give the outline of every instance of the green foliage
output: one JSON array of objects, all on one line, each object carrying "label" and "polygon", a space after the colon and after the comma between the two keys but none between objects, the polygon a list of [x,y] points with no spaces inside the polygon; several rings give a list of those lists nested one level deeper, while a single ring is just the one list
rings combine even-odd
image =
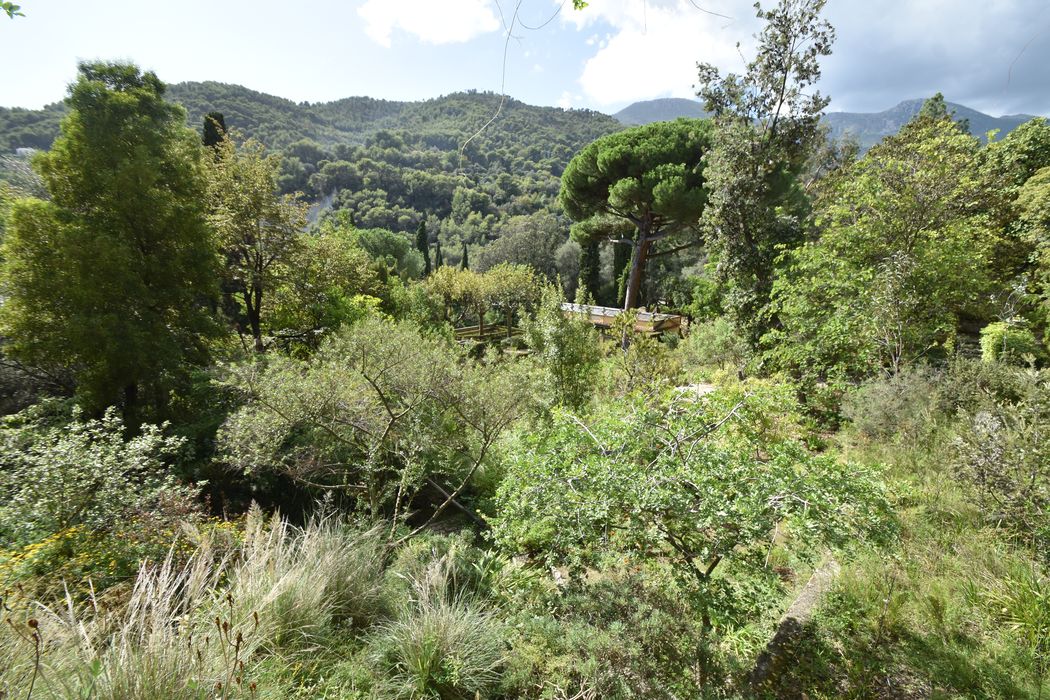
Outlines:
[{"label": "green foliage", "polygon": [[819,211],[820,238],[793,251],[787,258],[789,272],[773,284],[774,308],[783,326],[765,337],[775,361],[804,374],[843,377],[867,377],[883,368],[895,373],[904,365],[926,356],[944,356],[952,346],[960,315],[978,309],[981,296],[989,291],[984,219],[972,214],[974,201],[982,195],[974,166],[978,143],[949,120],[918,119],[873,149],[838,179]]},{"label": "green foliage", "polygon": [[555,281],[559,274],[565,275],[564,267],[557,262],[557,250],[566,242],[568,235],[565,226],[553,215],[546,212],[529,215],[520,215],[506,219],[498,231],[498,238],[485,246],[479,251],[474,269],[483,272],[501,263],[528,265],[550,282]]},{"label": "green foliage", "polygon": [[192,499],[195,490],[178,484],[171,474],[171,462],[183,447],[183,439],[163,435],[163,427],[144,425],[136,437],[125,438],[125,426],[115,410],[110,408],[99,420],[87,420],[75,409],[70,422],[48,416],[44,410],[31,409],[7,419],[0,432],[0,492],[3,504],[0,508],[0,545],[25,544],[73,527],[104,530],[132,513],[161,512],[170,507],[178,507]]},{"label": "green foliage", "polygon": [[429,238],[426,229],[426,222],[422,220],[417,228],[416,237],[416,248],[422,257],[424,264],[423,276],[429,276],[432,270],[430,252],[430,247]]},{"label": "green foliage", "polygon": [[669,344],[662,342],[660,338],[636,331],[637,310],[626,311],[615,318],[609,330],[610,336],[619,341],[617,349],[611,352],[605,364],[607,385],[614,395],[624,396],[636,392],[651,396],[657,395],[677,381],[681,368],[678,356],[672,352]]},{"label": "green foliage", "polygon": [[[20,10],[22,6],[6,1],[0,3],[0,11],[3,11],[10,18],[26,16]],[[578,0],[574,0],[574,2],[578,2]]]},{"label": "green foliage", "polygon": [[1027,364],[1027,358],[1035,359],[1042,355],[1041,350],[1033,333],[1030,328],[1023,324],[1003,322],[996,322],[982,328],[980,340],[982,359],[988,362],[998,361],[1016,364]]},{"label": "green foliage", "polygon": [[580,151],[564,170],[559,200],[567,214],[578,223],[571,234],[581,245],[619,237],[626,222],[633,226],[633,264],[626,290],[625,308],[634,308],[640,304],[639,295],[648,257],[655,253],[651,249],[656,242],[670,236],[695,234],[697,220],[706,201],[702,160],[712,138],[710,125],[707,121],[679,119],[673,122],[658,122],[603,137]]},{"label": "green foliage", "polygon": [[597,387],[599,365],[601,357],[597,333],[587,321],[566,316],[561,307],[561,296],[555,288],[549,286],[544,289],[542,299],[535,317],[526,324],[525,333],[529,346],[543,371],[545,382],[545,393],[551,397],[551,404],[582,410],[590,401]]},{"label": "green foliage", "polygon": [[702,226],[709,244],[717,255],[720,277],[730,283],[725,300],[727,310],[753,346],[772,324],[767,307],[775,277],[775,260],[783,246],[799,243],[806,204],[796,179],[822,136],[818,127],[820,115],[830,100],[811,88],[821,77],[819,59],[830,54],[835,31],[820,16],[826,0],[780,0],[774,9],[765,10],[756,2],[757,17],[764,22],[756,58],[748,63],[745,74],[721,76],[713,64],[699,65],[700,94],[715,124],[709,153],[704,163],[710,202],[703,212]]},{"label": "green foliage", "polygon": [[527,552],[551,564],[567,564],[579,571],[611,555],[640,563],[666,557],[680,578],[697,587],[697,605],[708,628],[734,595],[714,573],[722,561],[746,568],[761,568],[766,549],[761,543],[776,526],[805,540],[812,537],[841,541],[883,527],[884,496],[874,471],[810,453],[796,440],[781,407],[792,405],[786,388],[754,383],[713,393],[698,399],[677,396],[657,402],[627,401],[608,406],[585,421],[568,412],[556,412],[551,427],[532,438],[511,460],[497,496],[498,514],[492,525],[497,542],[514,552]]},{"label": "green foliage", "polygon": [[720,368],[726,366],[739,368],[745,363],[749,355],[749,349],[746,343],[737,333],[732,323],[724,317],[717,318],[692,326],[683,347],[686,363],[693,366]]},{"label": "green foliage", "polygon": [[216,236],[219,249],[226,261],[223,283],[224,301],[238,331],[251,336],[257,353],[264,350],[264,310],[275,287],[279,285],[303,244],[301,234],[307,220],[307,208],[296,195],[279,195],[277,184],[279,160],[276,156],[267,156],[261,143],[250,141],[238,145],[228,136],[213,145],[215,157],[207,160],[209,207],[209,220]]},{"label": "green foliage", "polygon": [[998,611],[998,617],[1019,639],[1032,652],[1034,679],[1040,688],[1050,672],[1050,578],[1036,567],[1028,566],[1019,566],[986,594],[989,604]]},{"label": "green foliage", "polygon": [[502,626],[495,614],[480,608],[477,604],[462,600],[450,601],[424,592],[410,613],[381,627],[370,642],[370,652],[388,680],[385,697],[410,699],[491,697],[498,686],[505,657]]},{"label": "green foliage", "polygon": [[203,145],[210,148],[214,148],[227,139],[228,130],[227,129],[224,116],[221,112],[211,112],[204,116],[202,131],[202,141]]},{"label": "green foliage", "polygon": [[883,442],[902,442],[915,446],[930,438],[947,416],[944,375],[923,364],[902,369],[899,373],[871,380],[848,394],[843,402],[842,413],[858,434],[868,440]]},{"label": "green foliage", "polygon": [[185,127],[182,110],[163,101],[164,87],[154,75],[124,64],[81,64],[78,81],[71,86],[70,113],[63,122],[63,133],[51,150],[34,161],[53,201],[24,200],[14,207],[4,244],[0,283],[7,298],[0,312],[0,324],[11,341],[4,351],[30,365],[68,370],[75,375],[81,401],[94,410],[123,400],[128,412],[139,410],[142,403],[162,412],[169,388],[187,364],[206,360],[204,340],[213,330],[205,303],[215,295],[215,252],[202,209],[204,190],[198,136]]},{"label": "green foliage", "polygon": [[383,284],[379,273],[387,269],[385,260],[381,271],[376,270],[375,262],[361,246],[356,232],[322,227],[312,233],[303,235],[280,273],[279,284],[268,298],[265,310],[274,341],[280,343],[299,342],[313,349],[325,335],[346,324],[351,324],[379,311],[380,306],[389,312],[394,305],[394,287],[400,284],[395,279]]},{"label": "green foliage", "polygon": [[266,363],[234,368],[228,381],[245,393],[246,405],[226,422],[219,437],[226,460],[241,470],[277,470],[307,485],[348,493],[371,516],[387,515],[395,528],[418,507],[424,489],[437,489],[451,495],[438,497],[434,518],[472,485],[472,478],[484,465],[495,441],[525,409],[532,396],[526,365],[497,363],[483,366],[465,362],[461,352],[441,339],[427,336],[408,323],[369,319],[345,329],[325,342],[314,356],[305,362],[275,357]]},{"label": "green foliage", "polygon": [[1050,428],[1050,390],[1045,374],[1028,370],[1023,396],[1016,402],[1000,401],[986,409],[969,414],[954,444],[954,463],[961,477],[972,483],[977,492],[978,501],[988,518],[1008,525],[1018,537],[1030,542],[1044,557],[1050,558],[1050,456],[1046,431]]}]

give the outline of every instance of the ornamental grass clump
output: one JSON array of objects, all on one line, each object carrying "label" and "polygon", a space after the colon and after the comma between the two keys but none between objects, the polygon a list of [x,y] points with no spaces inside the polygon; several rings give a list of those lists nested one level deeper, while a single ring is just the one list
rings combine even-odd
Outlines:
[{"label": "ornamental grass clump", "polygon": [[[253,673],[267,657],[300,658],[335,637],[340,629],[363,626],[382,617],[383,541],[376,530],[357,530],[333,517],[318,517],[299,529],[276,516],[268,519],[256,507],[247,516],[243,543],[220,552],[207,533],[184,564],[172,554],[159,564],[144,562],[129,591],[91,595],[85,604],[68,591],[62,604],[50,605],[21,598],[4,602],[4,618],[11,621],[0,630],[0,697],[25,697],[31,685],[33,699],[89,697],[95,700],[189,700],[253,698],[265,690],[280,694],[281,688],[261,688]],[[30,618],[37,624],[30,635],[25,626]],[[41,644],[26,643],[37,637]]]}]

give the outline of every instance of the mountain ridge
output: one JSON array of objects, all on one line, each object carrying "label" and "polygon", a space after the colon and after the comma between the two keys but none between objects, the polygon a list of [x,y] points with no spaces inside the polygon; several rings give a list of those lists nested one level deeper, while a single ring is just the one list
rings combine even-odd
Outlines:
[{"label": "mountain ridge", "polygon": [[[190,125],[198,124],[205,113],[212,111],[222,111],[229,125],[275,148],[284,148],[295,140],[308,139],[324,144],[361,143],[378,131],[419,128],[438,118],[446,129],[466,134],[479,127],[491,116],[447,105],[463,98],[479,102],[490,102],[493,113],[500,96],[492,92],[466,91],[415,101],[389,100],[364,96],[351,96],[327,102],[298,102],[239,85],[214,81],[197,81],[168,84],[168,98],[186,107]],[[508,97],[504,101],[503,116],[525,109],[557,123],[583,120],[601,124],[597,132],[615,131],[616,125],[631,126],[684,117],[697,118],[707,116],[700,101],[682,98],[661,98],[635,102],[611,115],[595,111],[530,105]],[[925,98],[912,98],[878,112],[827,112],[823,118],[833,138],[852,136],[864,150],[897,131],[920,111]],[[65,103],[57,102],[38,110],[0,107],[0,152],[26,147],[47,149],[57,134],[59,121],[66,111]],[[992,116],[958,103],[946,103],[958,119],[967,119],[971,132],[984,140],[989,131],[998,130],[1000,138],[1037,115],[1021,114]]]},{"label": "mountain ridge", "polygon": [[[822,120],[830,129],[830,134],[834,139],[849,135],[856,139],[862,150],[866,150],[885,137],[896,133],[919,112],[926,98],[905,99],[890,108],[877,112],[826,112]],[[681,98],[660,98],[632,103],[612,116],[625,125],[634,125],[685,117],[692,118],[706,116],[700,101]],[[956,118],[968,122],[971,133],[986,141],[988,131],[999,130],[999,137],[1004,136],[1019,125],[1038,117],[1038,115],[1017,114],[995,117],[958,103],[946,102],[948,109],[954,112]]]}]

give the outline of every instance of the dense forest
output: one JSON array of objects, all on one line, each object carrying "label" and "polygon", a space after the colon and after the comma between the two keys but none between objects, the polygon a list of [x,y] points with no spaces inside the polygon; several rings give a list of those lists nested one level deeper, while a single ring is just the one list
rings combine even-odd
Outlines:
[{"label": "dense forest", "polygon": [[63,104],[39,114],[5,110],[0,135],[38,151],[4,157],[0,194],[0,698],[194,699],[225,698],[463,699],[732,698],[1041,698],[1050,676],[1050,385],[1046,337],[1050,302],[1050,123],[1034,118],[987,142],[938,94],[926,99],[902,128],[861,153],[857,143],[832,139],[822,120],[829,99],[814,89],[835,37],[820,0],[783,0],[759,13],[759,50],[740,75],[697,66],[705,116],[626,127],[598,113],[532,107],[490,94],[463,93],[414,104],[367,99],[303,106],[216,83],[171,85],[129,63],[83,62]]}]

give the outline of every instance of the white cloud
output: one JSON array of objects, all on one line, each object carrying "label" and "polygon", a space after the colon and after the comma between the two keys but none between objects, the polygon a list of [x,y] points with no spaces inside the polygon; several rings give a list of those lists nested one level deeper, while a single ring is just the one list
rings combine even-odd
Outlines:
[{"label": "white cloud", "polygon": [[387,48],[391,47],[393,31],[397,29],[412,35],[424,42],[433,44],[462,43],[482,34],[498,30],[501,25],[490,0],[367,0],[358,10],[358,14],[365,22],[365,31],[374,41]]},{"label": "white cloud", "polygon": [[569,109],[580,106],[583,101],[583,96],[579,94],[574,94],[569,91],[563,91],[560,96],[557,102],[557,106],[563,109]]},{"label": "white cloud", "polygon": [[[755,32],[754,13],[744,4],[718,0],[698,0],[695,5],[688,0],[593,0],[583,12],[570,12],[564,21],[581,31],[604,23],[614,29],[599,45],[596,52],[585,64],[578,82],[589,100],[601,105],[610,105],[662,96],[695,97],[696,62],[710,62],[725,70],[740,71],[743,66],[735,45],[739,40],[745,47],[752,42],[751,35]],[[702,11],[696,6],[731,17],[736,12],[746,12],[731,20]]]}]

